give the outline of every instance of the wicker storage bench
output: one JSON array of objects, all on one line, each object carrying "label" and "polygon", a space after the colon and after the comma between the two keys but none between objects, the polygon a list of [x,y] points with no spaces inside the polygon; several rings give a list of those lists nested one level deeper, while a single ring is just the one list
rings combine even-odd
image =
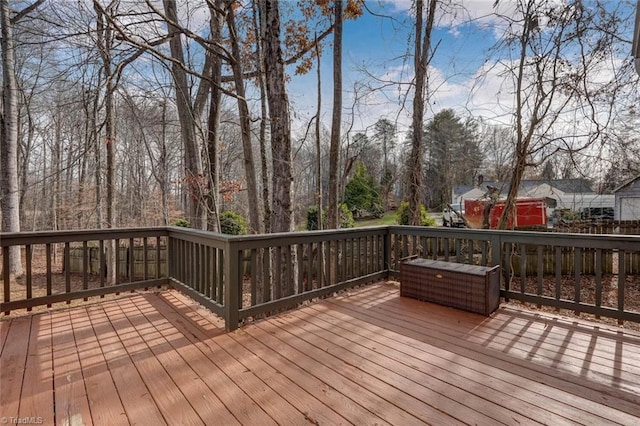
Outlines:
[{"label": "wicker storage bench", "polygon": [[500,266],[488,267],[423,259],[413,259],[400,263],[400,295],[469,311],[487,316],[497,309],[499,305],[500,289]]}]

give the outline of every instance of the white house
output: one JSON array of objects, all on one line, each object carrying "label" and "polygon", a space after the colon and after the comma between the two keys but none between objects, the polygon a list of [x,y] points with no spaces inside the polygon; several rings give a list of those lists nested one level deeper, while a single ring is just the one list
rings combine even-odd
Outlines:
[{"label": "white house", "polygon": [[[517,196],[524,198],[550,198],[556,200],[556,209],[567,209],[578,212],[582,209],[591,208],[613,208],[615,203],[615,196],[611,194],[596,194],[585,179],[561,179],[557,180],[522,180]],[[452,195],[453,202],[463,204],[465,200],[475,200],[485,198],[488,194],[488,185],[499,189],[502,197],[506,197],[508,184],[502,182],[486,181],[479,187],[473,187],[469,185],[461,185],[454,187]]]},{"label": "white house", "polygon": [[614,190],[615,201],[614,214],[614,218],[617,220],[640,220],[640,176],[639,176],[623,184]]}]

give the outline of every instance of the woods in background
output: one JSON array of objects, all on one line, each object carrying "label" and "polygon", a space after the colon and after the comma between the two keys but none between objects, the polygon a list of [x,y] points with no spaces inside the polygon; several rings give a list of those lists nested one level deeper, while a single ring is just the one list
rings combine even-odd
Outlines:
[{"label": "woods in background", "polygon": [[[308,207],[320,204],[328,217],[321,227],[337,228],[342,205],[377,193],[375,203],[368,199],[357,210],[383,211],[408,201],[410,223],[420,223],[420,205],[438,209],[449,202],[453,185],[472,183],[475,175],[498,179],[513,177],[514,186],[524,176],[553,173],[548,164],[555,164],[557,176],[592,169],[595,161],[604,161],[601,179],[621,181],[640,171],[636,135],[631,132],[637,96],[630,64],[618,59],[630,41],[621,36],[632,23],[633,10],[624,5],[565,2],[518,0],[508,15],[496,8],[493,23],[505,26],[477,74],[477,91],[487,76],[498,74],[505,80],[503,96],[510,100],[491,118],[472,116],[468,109],[435,109],[431,100],[443,83],[432,78],[433,62],[444,49],[434,31],[465,9],[465,2],[416,1],[402,24],[410,39],[389,56],[405,56],[410,79],[377,83],[394,85],[411,117],[409,130],[398,127],[398,113],[371,118],[373,126],[353,130],[353,112],[365,96],[344,99],[342,45],[349,41],[344,30],[367,14],[381,20],[391,18],[373,13],[373,4],[355,0],[280,2],[276,0],[104,1],[35,0],[31,2],[0,0],[2,31],[2,144],[0,177],[3,231],[167,225],[180,218],[194,228],[219,231],[221,214],[230,210],[247,218],[247,233],[291,231],[304,222]],[[288,85],[293,75],[311,73],[325,55],[331,58],[331,80],[323,81],[318,67],[317,96],[328,86],[333,94],[331,111],[324,115],[319,98],[316,115],[304,123],[292,108]],[[602,67],[608,61],[619,65],[603,78]],[[584,133],[577,132],[569,123],[582,122]],[[381,90],[363,83],[357,90]],[[370,188],[353,193],[364,182]]]}]

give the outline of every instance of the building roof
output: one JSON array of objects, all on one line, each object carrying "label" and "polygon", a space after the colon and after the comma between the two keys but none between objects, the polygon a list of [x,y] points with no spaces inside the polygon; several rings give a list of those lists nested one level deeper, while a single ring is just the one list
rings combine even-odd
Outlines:
[{"label": "building roof", "polygon": [[637,176],[633,178],[628,180],[622,184],[617,187],[612,191],[614,194],[625,188],[630,185],[637,181],[639,178],[640,180],[640,176]]},{"label": "building roof", "polygon": [[[520,190],[530,192],[542,184],[546,184],[564,193],[585,194],[595,194],[588,180],[583,178],[573,178],[571,179],[536,179],[538,180],[527,179],[521,181]],[[485,180],[482,184],[480,188],[486,192],[487,184],[498,188],[502,188],[502,192],[506,191],[508,187],[508,182],[504,182]],[[456,185],[453,189],[453,193],[459,196],[468,192],[475,188],[473,185]]]},{"label": "building roof", "polygon": [[568,179],[552,179],[530,180],[523,180],[522,182],[523,186],[530,185],[536,186],[542,183],[546,183],[551,186],[565,193],[578,193],[583,194],[594,193],[590,183],[586,178],[570,178]]}]

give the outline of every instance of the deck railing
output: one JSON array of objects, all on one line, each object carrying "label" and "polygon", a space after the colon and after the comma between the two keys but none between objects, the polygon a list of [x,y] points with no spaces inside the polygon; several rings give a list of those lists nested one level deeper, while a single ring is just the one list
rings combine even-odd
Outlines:
[{"label": "deck railing", "polygon": [[[0,242],[3,252],[3,281],[0,313],[23,309],[160,285],[169,285],[189,295],[225,319],[227,328],[234,329],[243,321],[277,312],[358,284],[399,276],[399,263],[406,257],[417,255],[422,257],[464,263],[503,266],[501,297],[550,307],[640,323],[640,236],[572,234],[395,226],[339,230],[244,236],[235,237],[176,227],[157,228],[1,234]],[[20,246],[24,252],[25,276],[14,282],[9,280],[7,247]],[[116,281],[109,283],[105,250],[110,243],[115,248]]]},{"label": "deck railing", "polygon": [[[6,233],[0,234],[0,246],[2,250],[2,301],[0,305],[0,312],[8,313],[13,310],[22,309],[30,310],[34,307],[60,302],[69,303],[74,300],[167,284],[166,260],[167,256],[166,243],[168,232],[166,228],[131,229]],[[15,282],[10,279],[8,247],[17,247],[23,251],[24,276]],[[109,281],[107,271],[107,249],[112,246],[115,269],[115,280]]]},{"label": "deck railing", "polygon": [[584,313],[625,321],[640,322],[640,236],[624,235],[601,235],[537,232],[457,229],[390,226],[392,244],[389,275],[397,277],[401,258],[413,255],[462,263],[486,265],[502,265],[501,297],[512,299],[537,305],[570,310],[577,314]]}]

